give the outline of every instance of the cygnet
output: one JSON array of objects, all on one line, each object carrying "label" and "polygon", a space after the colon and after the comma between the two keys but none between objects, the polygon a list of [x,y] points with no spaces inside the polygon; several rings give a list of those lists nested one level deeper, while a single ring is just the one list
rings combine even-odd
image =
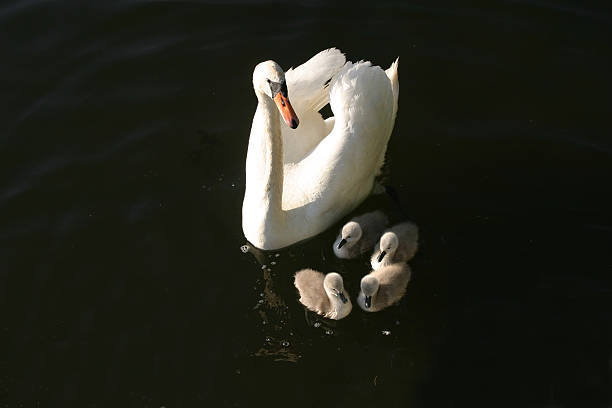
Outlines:
[{"label": "cygnet", "polygon": [[338,320],[347,316],[350,312],[352,308],[352,304],[344,288],[342,276],[338,273],[332,272],[325,275],[323,273],[310,269],[304,269],[296,272],[294,283],[299,292],[300,296],[299,301],[310,310],[318,314],[331,319]]},{"label": "cygnet", "polygon": [[397,263],[385,266],[382,266],[378,269],[363,277],[360,284],[361,288],[357,300],[358,304],[364,311],[371,312],[376,312],[386,308],[398,302],[404,295],[411,276],[411,268],[405,263]]},{"label": "cygnet", "polygon": [[413,258],[418,248],[418,228],[413,222],[403,222],[392,227],[386,230],[374,247],[374,251],[371,260],[371,267],[375,270],[384,265],[389,265],[394,263],[405,262]]},{"label": "cygnet", "polygon": [[353,218],[343,226],[338,236],[333,245],[333,251],[338,258],[347,259],[355,258],[371,249],[384,230],[388,223],[388,217],[382,212],[377,210]]}]

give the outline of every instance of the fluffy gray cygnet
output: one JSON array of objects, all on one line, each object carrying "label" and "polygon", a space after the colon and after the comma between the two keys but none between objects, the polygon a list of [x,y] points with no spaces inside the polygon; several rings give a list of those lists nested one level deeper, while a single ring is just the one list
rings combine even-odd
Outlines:
[{"label": "fluffy gray cygnet", "polygon": [[332,272],[325,275],[323,273],[310,269],[304,269],[299,271],[295,274],[294,283],[299,292],[300,296],[299,301],[310,310],[330,319],[338,320],[347,316],[353,307],[349,297],[344,288],[342,276],[338,273]]},{"label": "fluffy gray cygnet", "polygon": [[383,266],[367,275],[362,278],[361,283],[361,289],[357,298],[358,305],[365,311],[370,312],[376,312],[386,308],[396,303],[404,296],[406,289],[411,277],[411,268],[405,263],[398,263],[390,265]]},{"label": "fluffy gray cygnet", "polygon": [[418,248],[418,227],[413,223],[408,221],[396,225],[386,230],[375,245],[371,260],[372,269],[376,270],[381,266],[388,265],[401,262],[405,262],[413,258]]},{"label": "fluffy gray cygnet", "polygon": [[355,258],[368,251],[372,248],[384,230],[388,223],[388,218],[382,211],[377,210],[355,217],[343,226],[333,245],[333,251],[338,258],[347,259]]}]

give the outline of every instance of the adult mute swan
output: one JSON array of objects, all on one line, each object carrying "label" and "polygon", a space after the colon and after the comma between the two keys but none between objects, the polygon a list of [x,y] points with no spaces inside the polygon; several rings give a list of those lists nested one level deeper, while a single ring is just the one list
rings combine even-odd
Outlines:
[{"label": "adult mute swan", "polygon": [[[399,93],[398,58],[386,72],[369,62],[345,63],[345,56],[338,50],[333,48],[321,52],[302,65],[285,73],[275,61],[265,61],[256,66],[253,75],[253,86],[259,102],[252,123],[246,162],[246,186],[242,212],[242,227],[247,240],[260,249],[269,250],[282,248],[320,233],[356,207],[369,195],[383,162],[387,144],[394,125]],[[329,102],[335,117],[324,120],[318,111]]]}]

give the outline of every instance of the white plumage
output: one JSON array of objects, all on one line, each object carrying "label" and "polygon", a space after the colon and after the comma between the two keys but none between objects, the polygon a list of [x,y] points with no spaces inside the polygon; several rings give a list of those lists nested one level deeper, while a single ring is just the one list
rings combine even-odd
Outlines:
[{"label": "white plumage", "polygon": [[[253,84],[259,103],[253,120],[246,162],[246,187],[242,213],[243,230],[247,239],[258,248],[270,250],[284,247],[320,233],[358,205],[370,194],[374,181],[383,163],[387,145],[394,123],[399,92],[397,60],[386,72],[368,62],[344,63],[344,55],[338,49],[330,49],[320,53],[304,64],[284,74],[278,65],[270,61],[259,64],[253,73]],[[297,129],[292,129],[282,121],[267,84],[268,79],[277,81],[286,79],[289,97],[301,122]],[[318,112],[328,101],[335,116],[324,121]]]}]

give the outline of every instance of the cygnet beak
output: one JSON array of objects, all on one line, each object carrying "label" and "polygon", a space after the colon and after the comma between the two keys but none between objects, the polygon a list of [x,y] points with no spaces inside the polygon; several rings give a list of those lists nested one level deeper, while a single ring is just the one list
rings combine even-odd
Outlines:
[{"label": "cygnet beak", "polygon": [[383,250],[378,257],[376,261],[380,263],[386,254],[385,250],[384,252]]},{"label": "cygnet beak", "polygon": [[348,301],[343,292],[339,292],[339,294],[338,295],[343,303],[347,303]]},{"label": "cygnet beak", "polygon": [[337,248],[340,249],[341,249],[341,247],[345,245],[347,241],[345,240],[347,239],[341,239],[341,240],[338,244]]},{"label": "cygnet beak", "polygon": [[371,306],[371,296],[366,296],[365,299],[364,303],[366,308],[370,308]]}]

